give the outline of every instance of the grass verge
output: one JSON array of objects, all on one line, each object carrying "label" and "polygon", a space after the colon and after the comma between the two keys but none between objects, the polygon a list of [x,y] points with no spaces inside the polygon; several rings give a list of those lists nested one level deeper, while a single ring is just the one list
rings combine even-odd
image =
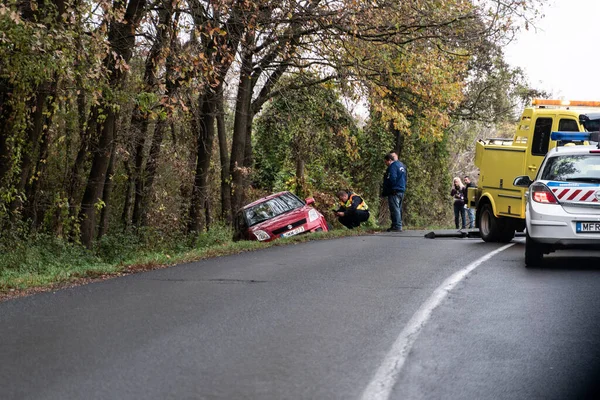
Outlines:
[{"label": "grass verge", "polygon": [[210,232],[202,234],[194,238],[184,237],[165,237],[154,232],[146,232],[140,235],[125,234],[104,237],[92,250],[87,250],[83,246],[45,235],[37,235],[25,238],[2,238],[0,245],[0,301],[46,291],[51,291],[138,272],[161,268],[183,263],[272,247],[309,241],[361,235],[374,232],[378,229],[362,228],[351,230],[344,229],[301,235],[265,243],[250,241],[232,242],[231,231],[225,227],[217,227]]}]

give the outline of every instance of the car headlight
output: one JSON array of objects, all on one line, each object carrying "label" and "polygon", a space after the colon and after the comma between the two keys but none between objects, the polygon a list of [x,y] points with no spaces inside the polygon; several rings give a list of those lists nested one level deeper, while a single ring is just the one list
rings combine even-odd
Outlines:
[{"label": "car headlight", "polygon": [[269,234],[262,230],[257,230],[253,231],[253,233],[256,237],[258,241],[262,241],[266,240],[270,238]]},{"label": "car headlight", "polygon": [[309,210],[308,217],[309,222],[311,222],[317,220],[320,216],[318,212],[314,209],[310,209],[312,210]]}]

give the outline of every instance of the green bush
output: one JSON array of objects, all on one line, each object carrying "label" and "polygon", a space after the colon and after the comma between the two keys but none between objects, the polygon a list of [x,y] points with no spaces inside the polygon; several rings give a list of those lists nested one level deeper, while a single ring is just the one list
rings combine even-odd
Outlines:
[{"label": "green bush", "polygon": [[122,233],[118,234],[105,235],[95,245],[93,250],[96,255],[105,262],[110,263],[122,263],[131,258],[141,249],[145,249],[144,243],[138,235]]},{"label": "green bush", "polygon": [[65,266],[78,267],[99,263],[100,260],[80,245],[69,243],[61,239],[45,234],[37,234],[29,237],[25,240],[20,240],[13,238],[9,240],[2,240],[0,244],[0,275],[11,272],[19,273],[46,274],[65,267]]},{"label": "green bush", "polygon": [[197,236],[196,241],[195,248],[206,248],[217,245],[223,245],[232,242],[233,232],[232,228],[223,223],[224,222],[219,222],[212,225],[211,226],[209,231],[201,233]]}]

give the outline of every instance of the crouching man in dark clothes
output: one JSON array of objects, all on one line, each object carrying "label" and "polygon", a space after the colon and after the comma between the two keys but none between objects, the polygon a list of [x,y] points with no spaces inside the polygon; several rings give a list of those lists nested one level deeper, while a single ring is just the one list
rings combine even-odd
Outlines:
[{"label": "crouching man in dark clothes", "polygon": [[339,222],[349,229],[359,227],[361,223],[368,220],[369,216],[368,206],[360,196],[354,193],[345,191],[339,191],[337,195],[340,205],[339,209],[335,213],[338,218]]}]

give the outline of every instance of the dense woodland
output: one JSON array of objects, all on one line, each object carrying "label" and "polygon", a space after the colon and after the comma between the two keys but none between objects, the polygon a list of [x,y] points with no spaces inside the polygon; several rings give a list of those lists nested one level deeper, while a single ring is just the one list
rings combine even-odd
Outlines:
[{"label": "dense woodland", "polygon": [[0,220],[3,238],[26,238],[40,233],[91,248],[103,237],[117,234],[189,237],[231,223],[233,213],[248,201],[277,190],[291,190],[303,197],[314,196],[321,211],[330,209],[335,191],[346,187],[362,194],[377,211],[384,154],[394,148],[408,167],[409,184],[404,217],[406,226],[445,225],[451,210],[449,191],[452,175],[474,172],[468,155],[476,138],[501,127],[509,127],[520,107],[540,93],[530,87],[521,71],[505,64],[502,49],[518,32],[536,22],[540,0],[297,0],[4,0],[0,6]]}]

